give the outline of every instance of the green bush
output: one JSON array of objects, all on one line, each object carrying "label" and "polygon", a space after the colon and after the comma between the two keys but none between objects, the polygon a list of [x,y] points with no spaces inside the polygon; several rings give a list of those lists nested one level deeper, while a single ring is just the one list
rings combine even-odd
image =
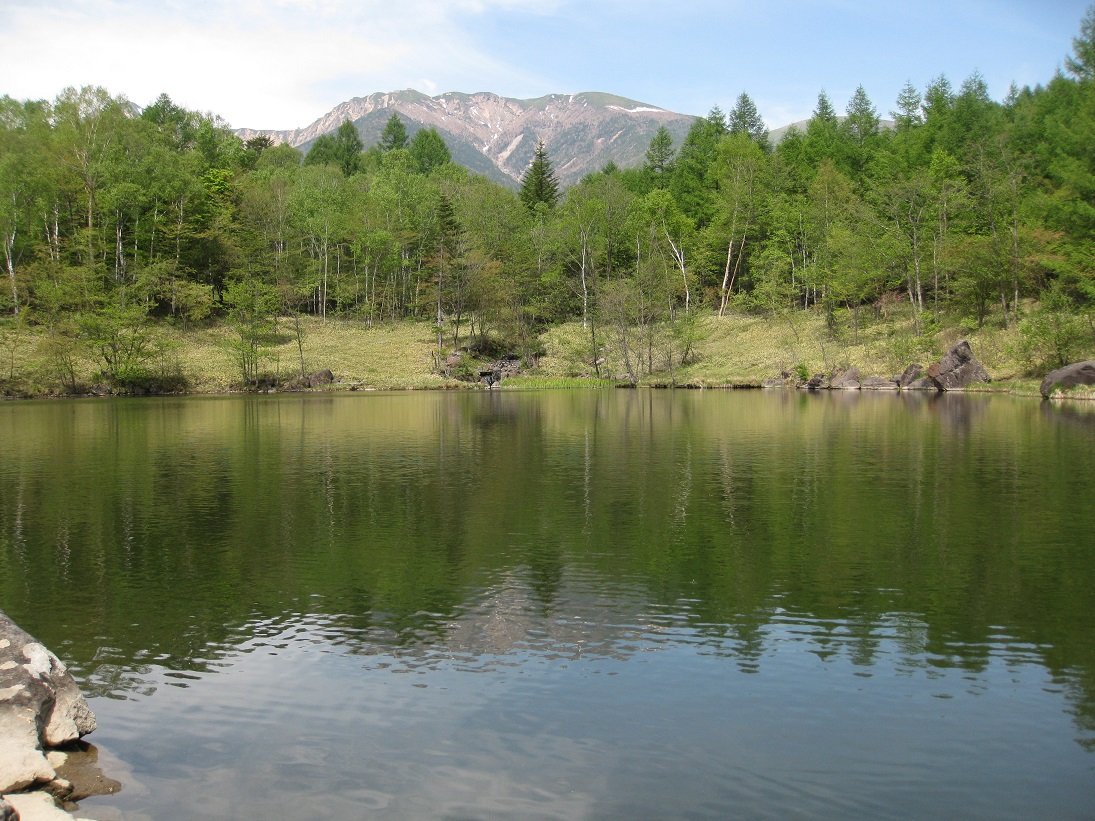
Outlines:
[{"label": "green bush", "polygon": [[1028,373],[1033,374],[1058,368],[1083,357],[1084,353],[1095,349],[1095,336],[1092,331],[1090,318],[1081,316],[1043,304],[1034,309],[1019,325],[1017,338],[1013,344],[1012,354],[1026,367]]}]

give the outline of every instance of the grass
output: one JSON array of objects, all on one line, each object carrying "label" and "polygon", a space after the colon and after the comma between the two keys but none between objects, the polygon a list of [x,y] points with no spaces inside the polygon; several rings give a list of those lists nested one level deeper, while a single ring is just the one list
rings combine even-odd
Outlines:
[{"label": "grass", "polygon": [[[377,389],[411,389],[452,387],[461,384],[434,372],[436,342],[431,325],[407,322],[369,327],[362,321],[303,318],[301,323],[305,374],[330,369],[342,387],[365,387]],[[231,348],[235,333],[226,325],[181,328],[163,324],[155,328],[155,339],[160,352],[149,365],[155,377],[181,374],[190,393],[220,393],[241,389],[242,371]],[[18,395],[45,395],[63,392],[55,356],[51,355],[48,336],[43,329],[9,326],[0,331],[0,389]],[[274,345],[262,352],[258,371],[283,383],[301,374],[301,358],[291,324],[281,321]],[[76,352],[73,364],[77,385],[87,388],[97,382],[100,366],[85,349]]]},{"label": "grass", "polygon": [[[862,324],[857,336],[848,326],[831,333],[822,315],[800,312],[792,316],[762,317],[734,314],[721,318],[712,315],[702,317],[698,323],[698,336],[691,361],[673,373],[675,384],[699,386],[759,385],[764,379],[797,370],[802,365],[809,374],[827,374],[856,366],[864,376],[890,377],[901,373],[908,364],[916,362],[926,366],[942,356],[950,346],[964,337],[994,380],[993,388],[1038,396],[1039,376],[1025,374],[1026,366],[1013,354],[1015,332],[990,327],[965,331],[955,324],[929,336],[916,337],[911,317],[898,317]],[[576,377],[593,371],[580,354],[588,348],[588,332],[577,322],[550,329],[542,337],[548,353],[539,361],[542,374],[560,377]],[[624,369],[609,352],[601,373],[622,373]],[[640,380],[640,384],[665,384],[669,374],[663,372]]]},{"label": "grass", "polygon": [[[954,342],[965,337],[994,380],[988,389],[1038,397],[1041,373],[1027,373],[1028,366],[1017,357],[1016,332],[991,326],[965,330],[956,322],[926,336],[915,336],[910,317],[896,316],[862,323],[857,336],[846,319],[834,334],[820,314],[798,312],[774,317],[704,315],[698,321],[693,353],[688,365],[642,378],[639,384],[700,386],[758,385],[766,378],[798,370],[827,374],[854,366],[863,374],[887,377],[901,373],[912,361],[926,365],[940,357]],[[445,389],[477,386],[438,374],[436,340],[432,324],[407,321],[370,327],[361,320],[305,317],[301,321],[305,374],[330,369],[338,383],[330,389]],[[225,324],[186,328],[164,325],[154,328],[159,351],[152,368],[157,374],[180,374],[189,393],[218,393],[241,389],[241,370],[231,348],[234,332]],[[541,339],[545,352],[534,369],[504,380],[500,387],[508,389],[537,389],[611,386],[624,369],[609,347],[604,349],[599,376],[587,357],[589,333],[578,321],[546,329]],[[0,322],[0,393],[28,396],[64,393],[56,356],[43,329]],[[301,361],[291,321],[281,320],[275,345],[263,352],[259,370],[282,384],[301,374]],[[100,367],[86,349],[74,348],[72,366],[78,387],[94,386]],[[1068,397],[1095,399],[1095,389],[1072,389]],[[601,343],[611,339],[601,329]]]},{"label": "grass", "polygon": [[618,384],[615,380],[581,377],[553,376],[537,374],[529,374],[506,378],[497,387],[507,389],[547,389],[604,388],[613,387]]}]

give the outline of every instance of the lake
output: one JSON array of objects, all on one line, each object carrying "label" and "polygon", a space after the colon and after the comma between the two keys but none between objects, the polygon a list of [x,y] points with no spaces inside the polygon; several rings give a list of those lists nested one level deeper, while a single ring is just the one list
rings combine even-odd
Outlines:
[{"label": "lake", "polygon": [[121,792],[81,801],[80,816],[103,819],[484,819],[1095,818],[1095,408],[1000,396],[732,391],[591,390],[587,391],[335,394],[0,403],[0,608],[69,663],[100,722],[90,740]]}]

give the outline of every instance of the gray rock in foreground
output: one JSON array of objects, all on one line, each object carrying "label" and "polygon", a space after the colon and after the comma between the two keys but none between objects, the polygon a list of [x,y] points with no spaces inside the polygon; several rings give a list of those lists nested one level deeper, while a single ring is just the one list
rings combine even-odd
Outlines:
[{"label": "gray rock in foreground", "polygon": [[933,381],[939,390],[954,390],[964,388],[971,384],[991,381],[991,377],[974,356],[967,340],[962,340],[951,347],[941,359],[928,367],[924,374]]},{"label": "gray rock in foreground", "polygon": [[1070,364],[1049,373],[1041,383],[1040,392],[1044,398],[1049,398],[1054,391],[1080,385],[1095,385],[1095,360],[1090,360]]},{"label": "gray rock in foreground", "polygon": [[[14,814],[9,818],[21,821],[74,821],[73,816],[61,809],[53,797],[46,793],[37,792],[13,794],[5,797]],[[0,814],[0,821],[8,821],[8,818]]]},{"label": "gray rock in foreground", "polygon": [[0,794],[55,780],[56,772],[45,757],[46,749],[74,741],[96,729],[95,718],[74,680],[57,657],[0,611]]}]

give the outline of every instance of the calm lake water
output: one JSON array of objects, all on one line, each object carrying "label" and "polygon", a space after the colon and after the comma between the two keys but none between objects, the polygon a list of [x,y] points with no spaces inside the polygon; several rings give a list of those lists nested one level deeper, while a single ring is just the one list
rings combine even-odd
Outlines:
[{"label": "calm lake water", "polygon": [[99,718],[100,762],[124,790],[81,802],[80,815],[104,819],[486,819],[1095,818],[1095,409],[1004,397],[616,390],[612,391],[370,394],[0,403],[0,607],[69,662]]}]

